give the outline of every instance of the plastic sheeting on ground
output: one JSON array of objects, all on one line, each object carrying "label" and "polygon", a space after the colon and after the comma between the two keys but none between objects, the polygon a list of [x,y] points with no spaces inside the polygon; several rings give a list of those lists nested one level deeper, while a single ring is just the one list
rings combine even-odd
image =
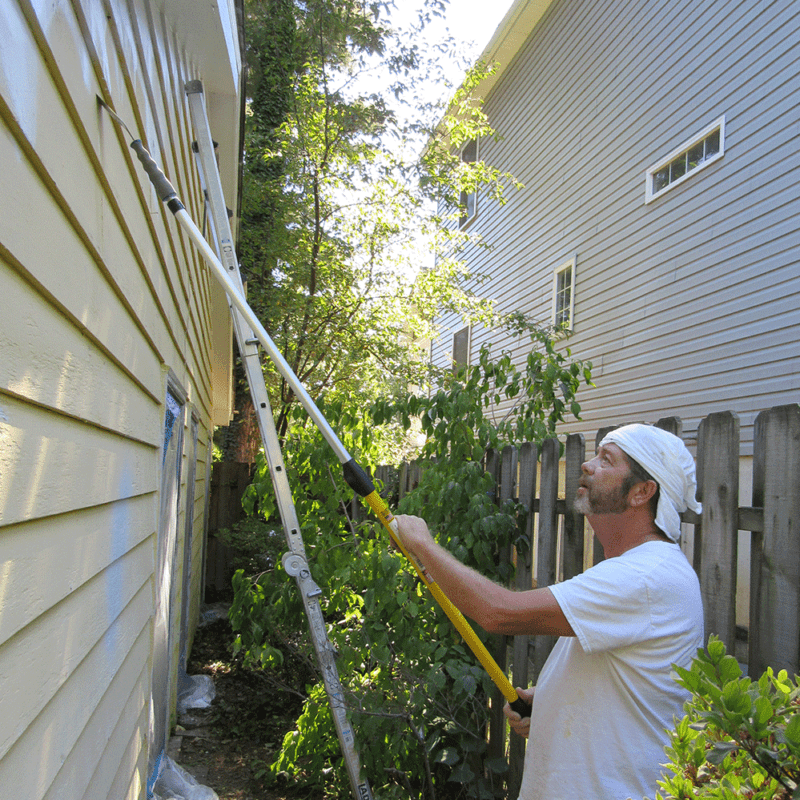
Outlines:
[{"label": "plastic sheeting on ground", "polygon": [[180,681],[180,690],[177,702],[177,713],[181,715],[192,709],[202,709],[210,707],[215,695],[215,689],[213,678],[208,675],[199,675],[191,676],[183,674]]},{"label": "plastic sheeting on ground", "polygon": [[165,755],[162,760],[161,769],[152,794],[153,800],[219,800],[218,795],[210,788],[202,785],[186,770],[174,762],[170,757]]}]

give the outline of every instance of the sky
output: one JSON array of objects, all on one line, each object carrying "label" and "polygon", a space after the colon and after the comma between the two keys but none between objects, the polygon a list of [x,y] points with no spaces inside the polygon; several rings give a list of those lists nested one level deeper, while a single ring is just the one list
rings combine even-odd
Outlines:
[{"label": "sky", "polygon": [[489,41],[500,23],[512,4],[513,0],[450,0],[446,12],[446,23],[453,35],[465,42],[473,42],[472,51],[474,59],[478,57]]},{"label": "sky", "polygon": [[[458,40],[469,46],[470,59],[473,64],[489,42],[496,29],[515,0],[449,0],[443,20],[437,20],[431,24],[430,35],[435,36],[439,30],[444,34],[445,29]],[[401,18],[406,15],[413,15],[422,4],[421,0],[396,0],[397,13]],[[461,73],[455,72],[453,78],[454,82],[458,85]]]}]

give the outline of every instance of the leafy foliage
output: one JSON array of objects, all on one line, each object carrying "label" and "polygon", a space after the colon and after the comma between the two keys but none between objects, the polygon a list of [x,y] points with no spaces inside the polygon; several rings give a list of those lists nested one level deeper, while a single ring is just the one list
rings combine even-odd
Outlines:
[{"label": "leafy foliage", "polygon": [[497,560],[497,553],[512,543],[520,544],[517,537],[527,510],[507,501],[502,507],[495,504],[493,476],[485,471],[485,456],[488,450],[500,451],[504,446],[540,441],[555,435],[557,425],[569,413],[579,418],[580,408],[575,397],[581,382],[591,383],[591,364],[571,359],[570,349],[557,350],[553,336],[545,330],[516,321],[518,328],[528,332],[532,344],[523,369],[516,366],[507,352],[493,360],[490,348],[482,347],[477,364],[454,375],[442,372],[438,390],[426,394],[408,395],[402,399],[376,403],[376,422],[399,414],[407,425],[417,417],[427,439],[420,455],[427,463],[417,491],[404,498],[401,510],[423,516],[439,533],[440,541],[464,562],[496,580],[508,581],[510,567],[506,559]]},{"label": "leafy foliage", "polygon": [[[312,572],[323,591],[322,605],[329,638],[338,652],[337,666],[348,697],[362,763],[377,798],[486,798],[502,796],[505,762],[489,763],[486,759],[487,698],[493,686],[449,621],[371,520],[356,522],[348,512],[352,498],[330,466],[331,454],[326,444],[300,411],[292,415],[286,447],[288,474]],[[493,361],[488,350],[482,351],[479,365],[456,376],[442,374],[442,386],[430,397],[413,395],[374,404],[369,412],[338,399],[322,410],[346,432],[345,445],[367,468],[383,455],[380,432],[411,429],[419,416],[428,440],[422,453],[437,460],[426,469],[420,488],[402,500],[401,509],[422,514],[436,527],[440,540],[461,559],[498,581],[510,578],[509,561],[500,556],[519,535],[527,510],[514,503],[497,506],[493,482],[483,463],[486,450],[537,432],[549,436],[568,410],[579,411],[574,396],[581,378],[588,379],[588,364],[570,362],[543,331],[534,330],[534,353],[523,371],[515,367],[506,353]],[[231,619],[238,636],[236,646],[251,665],[265,670],[283,665],[287,653],[305,666],[313,661],[303,629],[305,620],[294,584],[275,568],[252,577],[237,573]],[[347,795],[347,781],[320,680],[307,685],[304,711],[269,772],[334,796]],[[277,510],[266,468],[262,462],[246,499],[248,509],[273,521]],[[514,399],[524,423],[496,422],[491,418],[497,399]],[[269,556],[273,564],[281,563],[277,550]],[[552,403],[558,395],[561,403],[554,414]]]},{"label": "leafy foliage", "polygon": [[[498,509],[484,463],[486,449],[552,434],[558,421],[580,411],[574,396],[581,379],[589,380],[588,365],[577,362],[547,334],[513,316],[503,322],[532,335],[530,358],[520,371],[505,353],[496,359],[483,350],[478,367],[457,376],[441,372],[433,396],[404,394],[403,387],[429,382],[422,341],[433,334],[434,315],[450,310],[469,320],[498,324],[492,305],[479,296],[480,277],[471,274],[461,256],[466,245],[485,246],[475,234],[458,228],[463,194],[481,189],[489,202],[502,203],[505,189],[517,182],[482,162],[463,163],[456,153],[462,143],[494,134],[472,90],[492,69],[479,64],[456,93],[445,117],[435,108],[427,120],[402,118],[399,109],[420,75],[432,71],[415,35],[403,37],[385,25],[385,3],[364,4],[353,0],[247,0],[248,60],[253,80],[247,122],[241,257],[250,302],[287,361],[363,467],[397,462],[408,454],[409,432],[426,436],[422,457],[436,459],[419,490],[405,499],[401,508],[425,515],[459,557],[499,581],[509,578],[508,545],[517,538],[527,510],[512,503]],[[350,493],[331,468],[331,452],[270,362],[263,364],[309,563],[322,592],[321,605],[352,715],[362,762],[376,798],[488,798],[502,795],[504,764],[485,762],[488,679],[449,622],[372,524],[354,518]],[[253,571],[237,573],[230,619],[237,634],[235,646],[247,664],[266,673],[296,662],[305,697],[304,711],[268,773],[334,798],[348,794],[345,770],[305,630],[305,620],[295,587],[281,571],[279,537],[267,535]],[[278,526],[278,509],[263,456],[244,506],[263,526],[247,522],[231,534],[251,541]],[[390,98],[365,90],[355,78],[380,62],[395,77]],[[428,0],[423,16],[441,13],[442,0]],[[451,42],[438,45],[451,57]]]},{"label": "leafy foliage", "polygon": [[[421,49],[420,34],[426,20],[442,14],[443,0],[426,0],[419,23],[406,33],[392,29],[387,20],[388,3],[363,3],[358,0],[247,0],[245,28],[249,99],[246,118],[240,255],[248,300],[289,365],[314,397],[340,392],[376,398],[387,380],[423,382],[426,350],[419,344],[431,335],[434,314],[450,309],[485,320],[491,315],[491,306],[476,293],[479,282],[459,257],[459,248],[476,236],[457,230],[460,191],[482,187],[495,202],[502,202],[505,185],[518,185],[512,178],[480,162],[463,165],[451,151],[462,140],[495,135],[480,107],[469,98],[469,90],[491,71],[488,65],[473,69],[451,105],[446,130],[436,127],[444,109],[412,97],[416,84],[430,84],[441,51],[452,60],[459,47],[453,42],[440,42],[434,55]],[[263,367],[280,437],[287,433],[295,395],[266,358]],[[391,82],[377,91],[368,76],[378,70]],[[444,198],[456,199],[448,214],[442,214],[437,203]],[[236,407],[246,407],[246,390],[242,383]],[[419,155],[428,139],[433,144]]]},{"label": "leafy foliage", "polygon": [[717,637],[711,636],[706,651],[700,650],[689,670],[677,667],[679,682],[693,694],[686,707],[687,714],[677,725],[667,749],[672,775],[659,783],[665,794],[657,793],[658,800],[687,800],[691,798],[707,798],[715,800],[731,800],[742,798],[787,800],[800,797],[800,690],[797,676],[790,680],[786,670],[775,673],[771,667],[756,681],[744,676],[736,660]]}]

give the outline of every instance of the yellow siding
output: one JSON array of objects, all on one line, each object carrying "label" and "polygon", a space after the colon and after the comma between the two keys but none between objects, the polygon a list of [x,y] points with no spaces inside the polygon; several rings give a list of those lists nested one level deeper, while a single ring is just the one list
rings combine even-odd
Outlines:
[{"label": "yellow siding", "polygon": [[[97,95],[113,106],[154,155],[196,220],[202,218],[202,200],[190,146],[193,138],[183,86],[189,80],[210,81],[220,102],[209,101],[212,118],[239,108],[239,53],[231,53],[218,16],[229,7],[152,4],[147,0],[45,4],[11,0],[0,7],[0,191],[5,207],[0,219],[0,681],[0,797],[63,800],[146,797],[156,566],[167,375],[172,377],[199,423],[193,485],[189,431],[185,432],[173,587],[172,648],[179,646],[183,570],[191,570],[188,603],[190,640],[199,615],[209,442],[215,424],[227,424],[231,415],[232,344],[227,304],[192,245],[154,194],[125,134],[97,104]],[[227,115],[225,129],[217,131],[223,164],[238,164],[238,115]],[[187,514],[192,532],[192,552],[183,564]],[[178,657],[173,657],[169,679],[174,696]],[[228,171],[225,186],[235,187],[239,176]]]}]

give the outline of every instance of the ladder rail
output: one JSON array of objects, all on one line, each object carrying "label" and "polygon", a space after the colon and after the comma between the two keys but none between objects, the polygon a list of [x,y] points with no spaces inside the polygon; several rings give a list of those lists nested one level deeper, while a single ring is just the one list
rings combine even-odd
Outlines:
[{"label": "ladder rail", "polygon": [[295,579],[302,599],[314,647],[354,796],[358,800],[371,800],[372,796],[368,782],[363,777],[352,726],[347,717],[344,693],[335,661],[335,651],[329,639],[319,600],[322,592],[311,576],[295,507],[293,502],[263,375],[259,350],[254,331],[233,298],[243,296],[243,286],[234,247],[207,117],[201,82],[194,81],[185,85],[197,144],[195,152],[200,180],[206,194],[221,261],[230,280],[228,294],[237,342],[246,374],[289,550],[282,559],[285,571]]}]

